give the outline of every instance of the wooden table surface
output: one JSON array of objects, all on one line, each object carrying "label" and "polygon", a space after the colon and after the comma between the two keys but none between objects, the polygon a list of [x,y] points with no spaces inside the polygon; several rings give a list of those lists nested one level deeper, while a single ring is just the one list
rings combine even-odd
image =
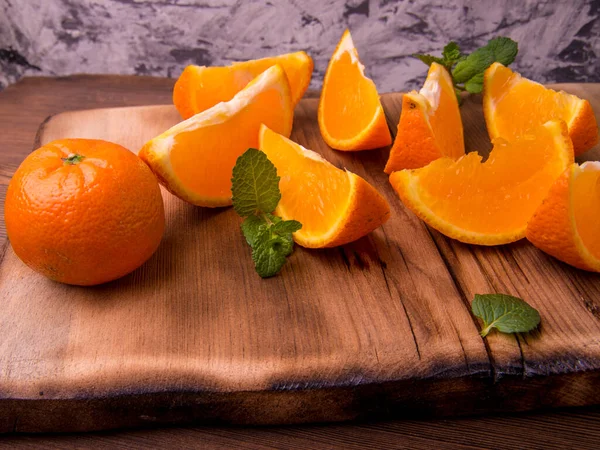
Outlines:
[{"label": "wooden table surface", "polygon": [[[234,427],[192,427],[81,434],[77,435],[15,435],[0,437],[0,447],[22,448],[42,445],[50,447],[171,447],[201,446],[207,448],[487,448],[596,448],[600,433],[600,406],[560,411],[466,418],[427,420],[402,420],[363,424],[310,425],[289,427],[238,428]],[[0,148],[0,222],[3,222],[3,207],[6,188],[12,174],[27,153],[31,151],[36,132],[41,122],[50,115],[69,110],[151,104],[167,104],[171,102],[171,90],[175,80],[144,77],[110,76],[75,76],[59,78],[27,78],[0,93],[0,130],[3,144]],[[0,247],[4,244],[5,237],[2,226],[0,230]]]}]

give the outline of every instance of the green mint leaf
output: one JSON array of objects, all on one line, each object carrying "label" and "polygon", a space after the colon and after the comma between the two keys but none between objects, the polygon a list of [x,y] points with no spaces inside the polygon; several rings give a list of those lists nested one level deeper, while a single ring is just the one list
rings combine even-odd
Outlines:
[{"label": "green mint leaf", "polygon": [[291,233],[287,233],[283,231],[281,235],[274,232],[277,228],[281,228],[281,224],[287,223],[280,218],[269,213],[265,213],[260,216],[249,216],[242,225],[242,229],[247,241],[252,248],[252,256],[257,273],[264,278],[276,275],[285,263],[286,257],[292,253],[293,249],[293,241]]},{"label": "green mint leaf", "polygon": [[484,75],[483,73],[479,73],[466,82],[464,85],[465,90],[469,92],[470,93],[481,93],[483,90],[483,81]]},{"label": "green mint leaf", "polygon": [[265,154],[259,150],[250,148],[237,159],[236,164],[233,169],[232,186],[232,200],[235,211],[242,217],[246,217],[261,212],[273,212],[281,197],[278,185],[279,179],[275,166],[270,162]]},{"label": "green mint leaf", "polygon": [[273,226],[272,229],[273,232],[278,234],[291,233],[295,232],[301,229],[303,225],[299,222],[294,220],[281,221],[281,220]]},{"label": "green mint leaf", "polygon": [[266,221],[273,223],[271,224],[276,224],[282,221],[283,219],[270,213],[264,213],[264,217]]},{"label": "green mint leaf", "polygon": [[271,229],[272,233],[277,236],[286,241],[290,246],[283,249],[289,248],[289,250],[285,256],[290,255],[293,251],[293,237],[292,233],[298,231],[302,226],[300,222],[293,220],[286,221],[281,221],[273,225]]},{"label": "green mint leaf", "polygon": [[247,243],[252,247],[254,247],[258,241],[260,234],[269,227],[265,220],[261,217],[255,215],[251,215],[246,218],[242,224],[241,227],[243,234],[246,239]]},{"label": "green mint leaf", "polygon": [[434,62],[444,65],[444,60],[445,59],[426,54],[413,54],[412,56],[419,59],[420,60],[428,66],[430,66]]},{"label": "green mint leaf", "polygon": [[252,255],[257,273],[264,278],[273,276],[277,274],[285,263],[286,257],[293,251],[293,242],[289,242],[285,239],[278,236],[272,237],[266,237],[271,235],[270,231],[266,231],[260,235],[258,244],[252,248]]},{"label": "green mint leaf", "polygon": [[457,63],[452,72],[452,76],[455,84],[461,83],[465,83],[476,75],[485,71],[493,62],[491,56],[487,50],[478,49],[463,60]]},{"label": "green mint leaf", "polygon": [[447,67],[452,65],[459,60],[462,56],[460,49],[457,43],[451,40],[444,48],[442,53],[444,61],[445,61],[444,65]]},{"label": "green mint leaf", "polygon": [[518,52],[518,43],[509,38],[505,37],[499,37],[488,41],[487,46],[490,52],[493,56],[493,62],[498,62],[506,66],[511,64],[515,59]]},{"label": "green mint leaf", "polygon": [[466,83],[477,75],[484,72],[492,63],[497,62],[507,65],[513,62],[518,51],[518,44],[510,38],[502,37],[489,40],[487,45],[478,49],[456,64],[452,72],[453,79],[456,84]]},{"label": "green mint leaf", "polygon": [[492,328],[497,328],[500,332],[507,333],[526,332],[531,330],[538,326],[540,322],[540,317],[539,312],[528,304],[522,299],[508,295],[502,294],[486,294],[484,295],[476,294],[472,303],[472,313],[483,321],[483,327],[480,333],[482,337],[486,336]]},{"label": "green mint leaf", "polygon": [[257,273],[264,278],[276,275],[285,263],[287,258],[293,251],[294,242],[292,233],[298,231],[302,226],[298,221],[292,220],[285,221],[272,213],[276,208],[281,196],[279,188],[279,178],[275,167],[263,152],[250,148],[238,158],[233,169],[232,186],[232,200],[235,211],[245,219],[241,225],[242,232],[247,242],[252,249],[252,256]]}]

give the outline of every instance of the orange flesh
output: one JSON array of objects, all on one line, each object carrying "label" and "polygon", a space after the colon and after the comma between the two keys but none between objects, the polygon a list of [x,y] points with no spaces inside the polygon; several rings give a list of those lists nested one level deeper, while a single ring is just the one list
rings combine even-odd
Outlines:
[{"label": "orange flesh", "polygon": [[571,189],[571,199],[575,221],[578,233],[586,247],[594,257],[600,259],[600,171],[596,170],[587,170],[583,169],[574,179]]},{"label": "orange flesh", "polygon": [[446,156],[456,159],[464,155],[464,145],[462,121],[453,85],[449,75],[445,68],[433,62],[429,70],[427,78],[423,87],[418,94],[414,91],[404,95],[397,136],[391,149],[389,159],[384,170],[387,174],[399,170],[420,168],[441,157]]},{"label": "orange flesh", "polygon": [[[432,128],[435,133],[435,138],[440,150],[444,156],[448,156],[454,159],[458,158],[464,155],[463,127],[454,89],[451,83],[449,83],[446,77],[440,74],[433,79],[428,78],[421,93],[425,90],[430,89],[435,83],[439,83],[439,99],[430,113],[429,118]],[[429,95],[425,95],[428,100],[433,100]],[[437,70],[446,71],[442,67]]]},{"label": "orange flesh", "polygon": [[[256,100],[240,111],[224,123],[198,129],[176,135],[170,154],[170,161],[175,175],[188,190],[199,192],[206,196],[225,197],[230,197],[232,170],[237,158],[250,147],[258,147],[258,135],[257,131],[262,123],[273,129],[281,130],[286,128],[284,116],[278,114],[274,115],[271,111],[281,111],[282,95],[278,89],[273,88],[256,95]],[[197,161],[199,164],[190,164],[190,161]]]},{"label": "orange flesh", "polygon": [[[373,82],[364,76],[360,69],[358,60],[353,62],[349,53],[345,52],[340,55],[338,60],[331,66],[327,81],[330,88],[323,91],[323,103],[330,111],[324,112],[323,118],[326,129],[333,138],[341,140],[354,138],[357,130],[363,130],[370,124],[373,118],[372,111],[376,111],[379,106],[379,96]],[[356,112],[363,110],[370,114],[357,114]]]},{"label": "orange flesh", "polygon": [[501,136],[506,139],[510,140],[526,133],[534,127],[550,120],[562,120],[569,124],[578,101],[576,97],[550,90],[539,84],[523,78],[506,67],[498,67],[494,73],[490,85],[485,87],[489,90],[489,96],[496,99],[493,105],[495,109],[493,116],[494,124],[496,128],[494,136]]},{"label": "orange flesh", "polygon": [[426,167],[414,171],[420,182],[420,198],[440,219],[445,220],[460,228],[481,233],[495,234],[522,228],[546,195],[549,187],[564,169],[564,161],[551,158],[555,152],[549,150],[555,145],[553,137],[545,127],[540,127],[536,139],[535,145],[527,141],[518,141],[510,144],[502,140],[497,140],[487,161],[482,164],[480,155],[471,153],[456,162],[448,158],[439,159]]},{"label": "orange flesh", "polygon": [[174,89],[174,101],[184,119],[210,108],[220,102],[228,102],[252,80],[272,66],[278,64],[283,68],[289,81],[292,95],[293,103],[299,101],[308,85],[312,71],[312,60],[303,52],[296,53],[261,59],[235,63],[229,66],[221,67],[202,67],[193,65],[186,67],[177,82]]},{"label": "orange flesh", "polygon": [[344,215],[350,192],[350,186],[348,174],[325,161],[316,161],[303,155],[303,151],[299,145],[269,130],[264,130],[261,148],[277,168],[278,174],[281,178],[279,186],[282,196],[279,209],[283,203],[285,207],[285,216],[300,221],[303,225],[302,232],[318,234],[323,234],[329,231],[337,220]]},{"label": "orange flesh", "polygon": [[191,102],[194,106],[195,112],[201,112],[213,106],[222,101],[225,102],[230,100],[251,81],[255,77],[254,72],[258,75],[269,67],[264,67],[264,69],[255,71],[247,70],[243,70],[234,71],[227,67],[214,67],[207,70],[198,70],[199,68],[194,66],[190,66],[184,70],[195,72],[194,77],[194,81],[200,88],[204,85],[211,86],[211,89],[206,89],[198,90],[190,89]]}]

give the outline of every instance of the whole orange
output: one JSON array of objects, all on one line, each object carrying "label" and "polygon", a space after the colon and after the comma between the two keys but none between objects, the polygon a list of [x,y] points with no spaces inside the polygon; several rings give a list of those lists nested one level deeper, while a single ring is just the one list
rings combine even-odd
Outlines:
[{"label": "whole orange", "polygon": [[8,187],[5,204],[5,220],[8,237],[17,256],[34,270],[53,280],[74,285],[95,285],[116,279],[134,270],[147,260],[158,247],[165,228],[164,209],[160,188],[155,177],[147,166],[134,154],[120,145],[100,140],[76,139],[65,139],[52,142],[32,152],[18,168]]}]

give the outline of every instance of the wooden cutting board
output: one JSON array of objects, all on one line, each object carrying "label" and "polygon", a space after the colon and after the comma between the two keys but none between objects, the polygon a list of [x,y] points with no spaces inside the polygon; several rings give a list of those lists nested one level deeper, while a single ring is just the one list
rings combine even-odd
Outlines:
[{"label": "wooden cutting board", "polygon": [[[382,171],[390,149],[350,153],[332,151],[322,142],[316,122],[317,99],[304,99],[297,108],[292,139],[320,153],[339,167],[345,167],[369,180],[390,202],[393,216],[383,227],[354,243],[330,250],[306,250],[298,247],[278,277],[262,280],[255,274],[249,250],[239,230],[240,220],[230,208],[210,209],[194,207],[163,191],[168,229],[157,252],[146,264],[121,280],[91,288],[72,287],[51,282],[28,269],[7,245],[0,255],[0,431],[70,431],[195,421],[256,424],[365,419],[403,415],[409,416],[466,414],[600,403],[600,275],[583,272],[556,261],[525,242],[491,248],[472,246],[453,241],[428,228],[401,204]],[[110,139],[134,150],[179,120],[171,105],[67,112],[51,117],[41,127],[34,147],[58,138],[83,137]],[[470,314],[470,303],[475,293],[503,292],[523,297],[542,313],[540,330],[526,335],[504,335],[493,332],[485,339],[480,338],[478,321]],[[478,97],[471,97],[462,107],[467,149],[486,153],[490,147]],[[391,131],[395,134],[401,106],[401,94],[385,94],[382,99]],[[574,88],[572,92],[585,97],[600,111],[600,85],[588,85],[584,91]],[[600,159],[598,146],[581,159]]]}]

